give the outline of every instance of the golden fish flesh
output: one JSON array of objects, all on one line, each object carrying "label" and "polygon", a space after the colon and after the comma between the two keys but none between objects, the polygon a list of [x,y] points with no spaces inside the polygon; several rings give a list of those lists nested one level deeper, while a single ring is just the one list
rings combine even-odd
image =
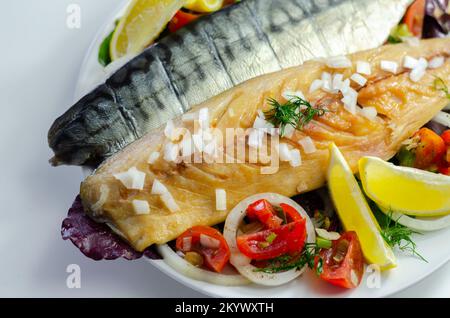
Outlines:
[{"label": "golden fish flesh", "polygon": [[[150,132],[109,159],[82,183],[80,193],[86,212],[96,220],[108,223],[136,249],[141,251],[153,243],[165,243],[175,238],[188,228],[197,225],[213,225],[224,221],[229,210],[245,197],[262,192],[274,192],[290,197],[302,192],[314,190],[324,185],[329,154],[327,148],[330,142],[334,142],[341,150],[355,172],[358,159],[367,155],[376,156],[386,160],[394,156],[401,146],[402,142],[427,122],[449,102],[444,94],[433,86],[436,76],[450,84],[450,38],[422,40],[418,46],[403,44],[390,45],[346,56],[351,66],[337,70],[328,60],[312,60],[302,65],[252,79],[194,107],[189,114],[196,114],[208,109],[210,126],[225,134],[228,128],[251,128],[259,112],[270,110],[268,98],[282,101],[285,91],[301,91],[311,104],[327,110],[323,116],[317,116],[300,130],[296,130],[289,138],[283,137],[280,141],[301,152],[302,163],[295,166],[287,162],[281,162],[275,174],[262,174],[260,169],[268,163],[171,162],[162,155],[148,163],[153,154],[163,152],[169,143],[177,144],[167,139],[167,127],[162,127]],[[356,72],[357,61],[368,62],[372,73],[364,76],[368,80],[362,87],[352,81],[352,87],[357,91],[358,111],[353,113],[344,106],[342,94],[319,89],[310,91],[311,84],[326,72],[342,74],[344,80]],[[422,77],[412,80],[412,70],[402,67],[405,56],[425,59],[429,61],[438,57],[442,63],[426,69]],[[125,173],[130,169],[141,174],[143,185],[142,190],[130,190],[116,175]],[[169,204],[159,195],[151,193],[155,178],[165,186],[173,199]],[[226,193],[226,210],[216,211],[216,189],[223,189]],[[298,142],[310,136],[316,151],[306,153]],[[143,214],[138,214],[133,200],[148,204]],[[376,116],[368,119],[361,110],[369,107],[376,110]],[[179,118],[174,121],[175,127],[189,127]],[[226,148],[233,145],[226,143],[222,146],[227,154]],[[227,158],[237,156],[234,151]],[[246,143],[245,150],[250,151]]]}]

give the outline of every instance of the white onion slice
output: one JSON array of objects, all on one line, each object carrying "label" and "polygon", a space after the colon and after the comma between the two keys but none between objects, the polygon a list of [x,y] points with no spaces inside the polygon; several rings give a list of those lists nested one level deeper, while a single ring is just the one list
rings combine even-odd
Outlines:
[{"label": "white onion slice", "polygon": [[315,228],[317,235],[325,239],[333,241],[333,240],[337,240],[340,238],[340,234],[336,232],[330,232],[324,229],[320,228]]},{"label": "white onion slice", "polygon": [[[450,226],[450,215],[438,217],[421,218],[419,217],[413,218],[403,214],[396,212],[392,212],[391,216],[393,220],[397,221],[400,224],[413,230],[427,232],[434,231],[446,228]],[[380,207],[380,208],[385,214],[389,215],[388,210]]]},{"label": "white onion slice", "polygon": [[291,153],[288,144],[284,143],[280,143],[278,149],[279,156],[281,161],[291,161]]},{"label": "white onion slice", "polygon": [[167,193],[164,193],[160,196],[162,201],[169,210],[169,211],[173,213],[179,211],[180,209],[175,200],[170,192],[165,192]]},{"label": "white onion slice", "polygon": [[365,86],[366,82],[367,84],[367,79],[361,75],[357,73],[355,73],[351,75],[350,79],[356,83],[360,86]]},{"label": "white onion slice", "polygon": [[123,185],[128,189],[141,190],[143,190],[145,181],[145,173],[135,168],[137,167],[131,167],[128,171],[121,173],[116,174],[112,175],[117,179],[120,180]]},{"label": "white onion slice", "polygon": [[450,114],[442,111],[438,113],[432,120],[436,122],[449,128],[450,128]]},{"label": "white onion slice", "polygon": [[403,66],[404,68],[413,69],[418,66],[419,60],[413,57],[407,55],[407,56],[404,57],[403,62]]},{"label": "white onion slice", "polygon": [[237,274],[232,274],[230,275],[217,273],[199,268],[191,264],[178,255],[166,244],[162,245],[158,245],[157,249],[159,253],[163,258],[165,263],[166,263],[175,270],[193,279],[219,285],[226,286],[236,286],[245,285],[250,283],[250,281],[241,275]]},{"label": "white onion slice", "polygon": [[297,149],[292,149],[290,152],[290,158],[291,156],[290,164],[292,167],[296,167],[301,166],[302,162],[301,154],[299,150]]},{"label": "white onion slice", "polygon": [[296,209],[302,217],[306,218],[307,243],[315,243],[315,236],[314,227],[309,217],[303,208],[291,199],[282,195],[274,193],[262,193],[248,197],[236,205],[230,212],[226,220],[224,228],[224,236],[229,246],[231,254],[230,262],[241,274],[256,284],[267,286],[277,286],[287,283],[301,275],[305,269],[305,266],[300,270],[293,269],[288,271],[277,273],[267,273],[256,271],[258,269],[249,263],[243,262],[243,255],[238,249],[236,241],[237,230],[246,214],[246,210],[249,204],[261,199],[267,199],[271,204],[278,205],[284,202]]}]

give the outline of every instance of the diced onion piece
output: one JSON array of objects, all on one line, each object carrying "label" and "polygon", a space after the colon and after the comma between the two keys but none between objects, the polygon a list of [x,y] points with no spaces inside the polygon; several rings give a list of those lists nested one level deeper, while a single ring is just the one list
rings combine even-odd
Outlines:
[{"label": "diced onion piece", "polygon": [[258,129],[262,129],[267,132],[270,133],[275,126],[271,123],[266,120],[265,117],[261,116],[257,116],[253,125],[253,128]]},{"label": "diced onion piece", "polygon": [[315,145],[312,139],[308,136],[304,138],[300,140],[299,139],[299,144],[301,145],[303,149],[306,154],[310,154],[316,152],[317,150]]},{"label": "diced onion piece", "polygon": [[417,66],[419,62],[418,59],[415,58],[410,56],[405,56],[403,62],[403,66],[404,68],[413,69]]},{"label": "diced onion piece", "polygon": [[299,98],[305,100],[305,96],[304,96],[303,92],[299,91],[284,91],[282,95],[282,96],[285,100],[289,101],[294,98]]},{"label": "diced onion piece", "polygon": [[341,100],[343,103],[346,110],[353,114],[356,114],[357,98],[358,93],[353,89],[352,88],[348,88],[347,92],[344,95],[343,93],[344,97]]},{"label": "diced onion piece", "polygon": [[338,91],[341,89],[343,82],[343,74],[337,73],[333,75],[332,84],[332,89]]},{"label": "diced onion piece", "polygon": [[398,67],[398,63],[397,63],[393,61],[383,60],[380,62],[380,66],[382,70],[395,74],[397,73]]},{"label": "diced onion piece", "polygon": [[291,154],[290,150],[288,146],[288,144],[284,143],[280,143],[278,148],[279,156],[281,161],[291,161]]},{"label": "diced onion piece", "polygon": [[183,252],[187,252],[191,251],[192,247],[192,236],[185,236],[187,237],[183,237],[182,242],[182,250]]},{"label": "diced onion piece", "polygon": [[309,89],[309,93],[312,93],[319,89],[323,87],[323,81],[319,79],[314,80],[311,84]]},{"label": "diced onion piece", "polygon": [[433,122],[434,121],[449,128],[450,128],[450,114],[449,114],[445,112],[441,111],[433,118]]},{"label": "diced onion piece", "polygon": [[333,240],[337,240],[340,238],[340,234],[336,232],[330,232],[324,229],[320,228],[315,228],[317,235],[325,239],[333,241]]},{"label": "diced onion piece", "polygon": [[292,149],[290,152],[291,157],[290,164],[292,167],[296,167],[301,166],[302,162],[302,160],[300,152],[298,149]]},{"label": "diced onion piece", "polygon": [[290,198],[274,193],[263,193],[248,197],[235,206],[229,213],[225,222],[224,231],[224,236],[230,249],[230,263],[244,276],[256,284],[268,286],[278,286],[289,282],[301,275],[305,268],[299,269],[294,269],[278,273],[266,273],[258,271],[238,249],[236,239],[237,232],[246,214],[246,210],[249,204],[261,199],[266,199],[272,204],[277,205],[285,203],[293,207],[306,221],[307,243],[314,243],[316,239],[313,225],[308,215],[303,208]]},{"label": "diced onion piece", "polygon": [[156,151],[155,151],[150,154],[147,162],[150,164],[154,164],[159,158],[160,157],[160,153]]},{"label": "diced onion piece", "polygon": [[424,68],[420,67],[417,67],[411,71],[410,74],[409,78],[410,76],[411,81],[416,82],[420,81],[425,74],[426,74],[426,70]]},{"label": "diced onion piece", "polygon": [[356,83],[360,86],[364,86],[367,82],[367,79],[361,75],[357,73],[355,73],[351,75],[350,79]]},{"label": "diced onion piece", "polygon": [[435,57],[429,61],[428,66],[429,68],[434,69],[441,67],[444,63],[445,62],[445,58],[442,56],[437,56],[439,57]]},{"label": "diced onion piece", "polygon": [[132,203],[133,208],[136,214],[141,215],[145,214],[149,214],[150,210],[150,207],[148,201],[144,200],[133,200]]},{"label": "diced onion piece", "polygon": [[[231,275],[217,273],[197,267],[191,264],[178,255],[166,244],[162,245],[157,245],[157,249],[160,254],[163,257],[163,261],[176,271],[189,277],[196,280],[203,281],[213,284],[225,286],[239,286],[248,284],[251,282],[246,278],[239,274],[229,274]],[[159,261],[151,261],[154,262],[161,262]]]},{"label": "diced onion piece", "polygon": [[357,61],[356,64],[356,69],[357,73],[365,75],[371,75],[371,67],[370,63],[363,61]]},{"label": "diced onion piece", "polygon": [[206,108],[201,108],[199,111],[199,121],[200,127],[204,129],[209,128],[210,123],[209,118],[209,112],[208,108],[204,107]]},{"label": "diced onion piece", "polygon": [[204,247],[214,249],[218,249],[220,246],[220,241],[216,239],[204,234],[200,234],[200,244]]},{"label": "diced onion piece", "polygon": [[168,142],[164,147],[164,160],[165,160],[169,162],[176,162],[178,158],[179,154],[179,145],[171,142]]},{"label": "diced onion piece", "polygon": [[326,72],[323,72],[321,78],[323,84],[321,89],[329,93],[335,93],[338,91],[334,89],[333,88],[332,77],[330,73]]},{"label": "diced onion piece", "polygon": [[223,189],[217,189],[215,190],[216,204],[216,210],[219,211],[225,211],[227,208],[227,194],[225,190]]},{"label": "diced onion piece", "polygon": [[167,193],[168,193],[168,189],[159,181],[160,180],[154,179],[152,187],[151,194],[156,195],[161,195]]},{"label": "diced onion piece", "polygon": [[143,190],[145,181],[145,173],[140,171],[135,168],[137,167],[132,167],[127,171],[122,173],[114,174],[113,176],[121,182],[127,189],[142,190]]},{"label": "diced onion piece", "polygon": [[163,193],[160,197],[162,201],[169,210],[171,213],[176,212],[180,210],[180,209],[170,192],[165,192],[167,193]]},{"label": "diced onion piece", "polygon": [[340,69],[344,68],[348,68],[352,67],[352,63],[347,57],[343,56],[337,56],[333,57],[326,59],[326,64],[329,68]]},{"label": "diced onion piece", "polygon": [[264,131],[263,131],[259,129],[252,129],[252,131],[251,131],[248,139],[248,143],[249,147],[253,148],[258,149],[262,146],[263,142],[264,135]]},{"label": "diced onion piece", "polygon": [[374,120],[377,117],[378,113],[375,107],[369,106],[371,107],[365,107],[361,109],[361,113],[362,115],[370,120]]},{"label": "diced onion piece", "polygon": [[350,81],[348,78],[344,80],[341,85],[340,90],[343,95],[347,94],[348,90],[351,88],[350,85]]},{"label": "diced onion piece", "polygon": [[284,129],[284,133],[283,137],[292,138],[293,135],[296,129],[291,125],[286,125]]},{"label": "diced onion piece", "polygon": [[193,112],[189,112],[182,115],[182,121],[186,123],[189,122],[194,122],[196,119],[198,115],[198,114]]}]

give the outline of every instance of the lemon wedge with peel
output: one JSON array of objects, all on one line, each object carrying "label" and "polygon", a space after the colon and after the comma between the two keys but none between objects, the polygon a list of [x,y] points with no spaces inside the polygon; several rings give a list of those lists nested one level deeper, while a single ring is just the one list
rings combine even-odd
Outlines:
[{"label": "lemon wedge with peel", "polygon": [[186,8],[193,11],[198,12],[205,13],[214,12],[222,8],[224,0],[187,0],[186,4],[183,6]]},{"label": "lemon wedge with peel", "polygon": [[444,175],[407,167],[396,166],[392,164],[375,157],[362,157],[359,162],[359,167],[360,175],[363,187],[367,195],[382,208],[409,215],[428,217],[441,216],[450,214],[450,177]]},{"label": "lemon wedge with peel", "polygon": [[346,231],[354,231],[357,233],[365,259],[370,264],[375,264],[379,266],[382,271],[396,266],[396,259],[392,250],[384,240],[380,232],[380,228],[351,170],[342,154],[333,142],[330,146],[330,160],[327,174],[328,182],[328,187],[339,217]]},{"label": "lemon wedge with peel", "polygon": [[133,0],[129,5],[124,15],[120,20],[111,40],[110,47],[110,54],[113,61],[129,54],[138,54],[147,46],[153,42],[165,28],[167,24],[175,14],[186,2],[186,0]]}]

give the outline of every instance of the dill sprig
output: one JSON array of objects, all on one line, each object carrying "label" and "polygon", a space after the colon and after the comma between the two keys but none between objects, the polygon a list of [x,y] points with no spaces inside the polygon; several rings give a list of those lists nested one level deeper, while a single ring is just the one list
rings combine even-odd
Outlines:
[{"label": "dill sprig", "polygon": [[447,85],[443,79],[439,77],[436,76],[434,82],[433,81],[433,86],[435,90],[443,92],[448,99],[450,99],[450,93]]},{"label": "dill sprig", "polygon": [[316,269],[316,274],[319,275],[322,273],[323,264],[323,260],[319,255],[320,249],[316,243],[306,243],[302,252],[297,256],[283,255],[274,259],[270,260],[268,266],[254,270],[258,272],[271,273],[276,273],[290,270],[295,269],[300,270],[306,265],[311,269]]},{"label": "dill sprig", "polygon": [[268,98],[268,103],[272,106],[271,110],[265,112],[265,117],[276,127],[280,128],[280,135],[283,136],[285,131],[285,127],[289,125],[299,130],[303,128],[307,124],[315,117],[325,115],[326,110],[322,108],[315,108],[307,101],[297,96],[292,96],[289,101],[283,104],[272,98]]},{"label": "dill sprig", "polygon": [[377,205],[373,201],[369,201],[372,210],[375,214],[381,228],[380,232],[383,238],[389,246],[393,248],[397,247],[400,251],[408,253],[417,257],[426,262],[428,262],[424,257],[417,252],[417,245],[413,240],[411,236],[414,234],[422,234],[402,225],[398,221],[401,216],[396,219],[393,216],[393,212],[389,211],[387,214],[383,213]]}]

